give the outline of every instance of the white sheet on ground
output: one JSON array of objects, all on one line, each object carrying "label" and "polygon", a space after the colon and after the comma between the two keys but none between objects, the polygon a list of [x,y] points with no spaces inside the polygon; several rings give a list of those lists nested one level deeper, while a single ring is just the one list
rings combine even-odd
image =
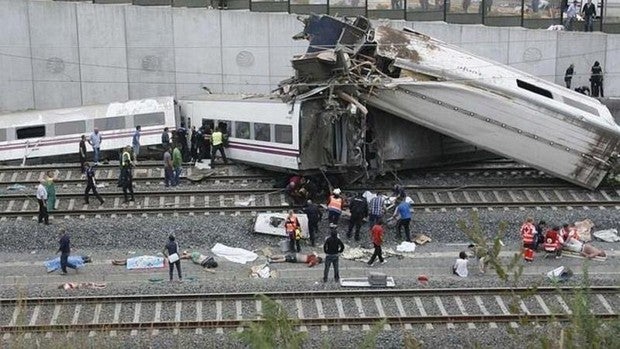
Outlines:
[{"label": "white sheet on ground", "polygon": [[367,278],[340,278],[340,285],[343,287],[371,287],[375,288],[390,287],[395,287],[395,282],[393,277],[387,277],[387,285],[381,286],[371,285]]},{"label": "white sheet on ground", "polygon": [[139,256],[137,257],[128,258],[127,261],[126,268],[129,270],[139,269],[143,269],[164,268],[164,258],[155,256]]},{"label": "white sheet on ground", "polygon": [[216,256],[222,257],[232,262],[243,264],[245,264],[248,262],[254,261],[258,256],[257,254],[251,251],[240,248],[236,248],[227,246],[220,243],[216,243],[216,244],[211,250]]},{"label": "white sheet on ground", "polygon": [[609,229],[605,230],[602,230],[594,232],[593,235],[596,238],[606,242],[616,242],[620,241],[620,236],[619,238],[617,229]]},{"label": "white sheet on ground", "polygon": [[411,253],[415,252],[416,244],[411,242],[406,241],[402,241],[396,248],[396,250],[400,252],[407,252]]}]

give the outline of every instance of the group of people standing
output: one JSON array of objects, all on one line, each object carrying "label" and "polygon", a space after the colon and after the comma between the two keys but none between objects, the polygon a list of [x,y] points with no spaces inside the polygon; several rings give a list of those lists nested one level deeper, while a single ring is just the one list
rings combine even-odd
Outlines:
[{"label": "group of people standing", "polygon": [[[595,60],[595,62],[591,69],[590,82],[590,89],[586,86],[580,86],[574,89],[576,91],[594,97],[604,97],[603,80],[603,73],[602,68],[599,62]],[[565,73],[564,79],[566,87],[570,89],[571,88],[572,80],[575,74],[574,65],[572,62],[567,69]]]},{"label": "group of people standing", "polygon": [[581,15],[585,22],[584,31],[589,32],[593,32],[594,21],[596,17],[596,5],[592,3],[592,0],[588,0],[586,4],[585,3],[579,12],[579,1],[575,0],[566,8],[566,17],[564,23],[565,29],[572,32],[577,21],[577,14],[581,11]]}]

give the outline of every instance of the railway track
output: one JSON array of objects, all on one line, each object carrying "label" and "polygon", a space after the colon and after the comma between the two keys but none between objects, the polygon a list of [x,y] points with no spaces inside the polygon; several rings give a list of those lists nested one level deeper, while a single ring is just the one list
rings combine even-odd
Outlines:
[{"label": "railway track", "polygon": [[[56,209],[52,213],[57,216],[86,216],[132,214],[189,214],[278,212],[286,211],[291,208],[283,191],[278,189],[266,188],[187,190],[159,190],[140,193],[137,187],[136,192],[136,201],[124,205],[121,192],[100,191],[106,203],[100,206],[96,199],[91,197],[89,206],[84,204],[83,193],[57,193]],[[591,191],[569,186],[530,185],[474,185],[458,187],[450,186],[408,186],[408,192],[415,202],[414,209],[437,210],[540,208],[545,207],[574,209],[572,208],[620,209],[620,189],[609,188]],[[0,214],[4,217],[35,217],[38,213],[38,205],[28,192],[0,195]]]},{"label": "railway track", "polygon": [[[542,178],[549,179],[550,177],[540,171],[511,162],[491,162],[478,165],[467,165],[431,168],[403,171],[404,178],[411,174],[416,175],[432,175],[456,177],[465,176],[528,178]],[[18,183],[24,185],[37,185],[49,170],[60,170],[59,184],[64,186],[85,185],[85,181],[76,164],[61,164],[52,166],[8,166],[0,167],[0,186],[6,186]],[[224,175],[216,172],[227,171],[227,167],[219,167],[213,176],[205,177],[201,180],[209,183],[238,181],[261,182],[271,181],[277,174],[256,170],[252,170],[242,175]],[[153,183],[158,184],[162,182],[164,175],[162,165],[158,162],[143,162],[134,171],[134,183]],[[117,181],[119,173],[118,164],[106,164],[98,166],[97,175],[98,182],[111,183]],[[190,178],[199,171],[187,163],[184,167],[183,179]]]},{"label": "railway track", "polygon": [[[396,325],[408,330],[419,324],[429,329],[437,325],[453,328],[464,325],[473,330],[481,325],[496,328],[503,323],[515,329],[527,322],[570,321],[572,296],[576,288],[563,288],[517,289],[500,288],[464,289],[372,290],[301,292],[272,292],[264,295],[280,304],[297,323],[299,330],[307,331],[309,327],[317,327],[326,332],[331,327],[345,331],[354,330],[353,326],[360,326],[364,330],[384,319],[386,329]],[[10,339],[11,335],[30,335],[34,333],[43,333],[50,338],[54,332],[70,336],[77,332],[89,332],[90,336],[100,333],[116,336],[119,331],[131,331],[132,336],[141,331],[152,331],[155,335],[161,330],[194,330],[201,335],[204,330],[222,334],[226,328],[241,331],[251,322],[263,322],[263,300],[254,293],[222,293],[214,294],[140,295],[48,298],[0,299],[0,306],[3,310],[0,320],[0,332],[4,333],[4,339]],[[589,288],[587,295],[593,315],[601,319],[619,319],[620,287],[598,287]]]}]

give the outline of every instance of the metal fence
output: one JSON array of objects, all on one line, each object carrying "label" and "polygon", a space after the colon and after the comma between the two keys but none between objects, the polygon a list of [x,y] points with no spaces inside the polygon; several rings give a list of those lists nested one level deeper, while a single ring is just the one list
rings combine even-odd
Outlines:
[{"label": "metal fence", "polygon": [[[412,21],[444,21],[449,23],[470,24],[482,24],[492,26],[520,26],[528,28],[546,28],[564,23],[568,0],[293,0],[283,1],[261,0],[93,0],[92,3],[132,3],[136,5],[167,5],[177,7],[205,7],[233,9],[247,9],[258,12],[286,12],[296,14],[308,14],[313,13],[346,16],[362,15],[374,19],[392,19]],[[601,31],[609,33],[620,33],[620,0],[591,0],[597,7],[594,23],[594,31]],[[574,26],[574,30],[582,32],[585,28],[585,22],[578,19]],[[588,0],[578,0],[578,12],[581,13],[581,6]]]}]

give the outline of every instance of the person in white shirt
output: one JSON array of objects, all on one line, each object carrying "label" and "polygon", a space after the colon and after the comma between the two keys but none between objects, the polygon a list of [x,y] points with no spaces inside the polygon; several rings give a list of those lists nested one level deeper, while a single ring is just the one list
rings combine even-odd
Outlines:
[{"label": "person in white shirt", "polygon": [[575,30],[574,29],[574,23],[575,23],[577,19],[577,15],[578,9],[577,11],[578,1],[574,0],[572,4],[568,6],[567,10],[566,11],[566,20],[565,24],[566,30],[571,31]]},{"label": "person in white shirt", "polygon": [[41,181],[37,188],[36,195],[37,200],[39,204],[39,208],[38,223],[45,223],[45,225],[49,225],[49,216],[47,210],[47,204],[48,194],[44,184],[46,180],[41,180]]},{"label": "person in white shirt", "polygon": [[459,257],[456,261],[453,267],[453,273],[461,277],[467,277],[468,275],[468,268],[467,270],[468,258],[467,253],[463,251],[461,251],[459,255]]},{"label": "person in white shirt", "polygon": [[99,163],[100,152],[100,148],[102,140],[102,136],[98,128],[94,128],[94,130],[91,134],[89,138],[89,143],[92,147],[94,152],[93,161],[97,166]]}]

